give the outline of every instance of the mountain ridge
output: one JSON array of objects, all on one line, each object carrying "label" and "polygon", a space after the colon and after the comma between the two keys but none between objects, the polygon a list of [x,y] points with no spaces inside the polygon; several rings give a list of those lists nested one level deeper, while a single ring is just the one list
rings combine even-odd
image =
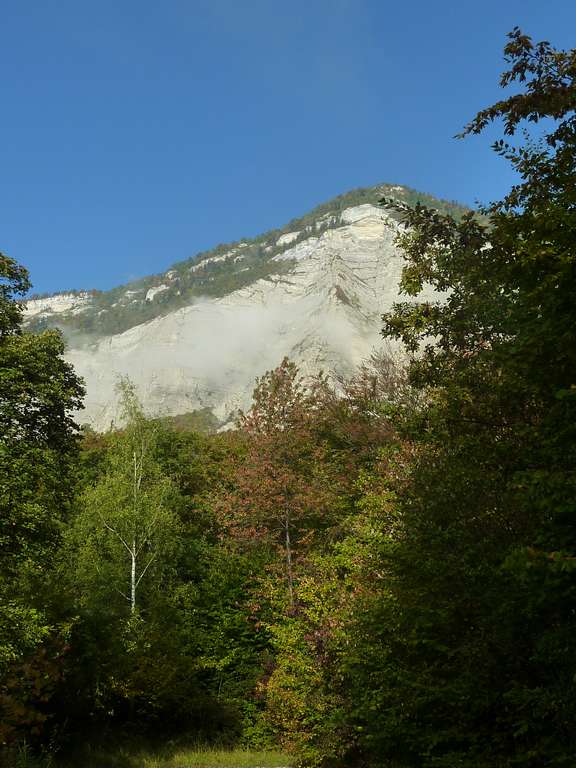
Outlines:
[{"label": "mountain ridge", "polygon": [[[380,335],[381,315],[397,301],[404,258],[395,244],[399,223],[394,212],[377,205],[382,196],[430,204],[431,199],[394,184],[360,190],[340,196],[280,229],[245,243],[228,244],[136,284],[116,289],[107,295],[112,319],[122,320],[115,332],[104,309],[89,293],[63,294],[26,303],[27,327],[62,327],[69,341],[66,356],[86,382],[88,397],[78,420],[102,431],[117,422],[116,391],[118,377],[127,376],[133,381],[147,414],[157,417],[171,417],[196,411],[212,415],[220,425],[229,421],[237,410],[249,407],[255,379],[289,356],[306,376],[322,372],[337,377],[350,375],[382,342]],[[447,203],[458,215],[466,208]]]},{"label": "mountain ridge", "polygon": [[166,271],[149,275],[104,291],[88,289],[61,291],[50,294],[33,294],[26,301],[26,324],[29,330],[38,331],[48,327],[59,327],[69,339],[81,335],[98,337],[120,333],[142,323],[167,314],[199,298],[219,298],[282,269],[289,270],[289,265],[281,266],[273,259],[308,237],[340,226],[339,215],[347,208],[367,203],[376,204],[383,196],[395,198],[410,205],[420,202],[458,217],[469,209],[455,202],[443,200],[402,185],[384,183],[373,186],[356,188],[320,204],[301,216],[293,219],[283,226],[250,238],[219,244],[213,248],[172,264]]}]

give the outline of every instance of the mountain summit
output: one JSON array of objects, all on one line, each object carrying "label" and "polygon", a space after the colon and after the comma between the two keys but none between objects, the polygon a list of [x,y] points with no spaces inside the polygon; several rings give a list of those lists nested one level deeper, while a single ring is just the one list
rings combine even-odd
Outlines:
[{"label": "mountain summit", "polygon": [[234,411],[249,404],[255,378],[288,356],[306,373],[348,374],[380,344],[380,316],[397,300],[403,259],[394,244],[398,223],[376,203],[383,196],[394,197],[413,205],[418,200],[459,215],[464,209],[396,185],[381,185],[344,194],[282,228],[250,240],[224,245],[173,266],[169,271],[106,292],[82,291],[29,299],[25,308],[28,328],[60,327],[70,342],[67,357],[87,383],[86,407],[78,419],[100,430],[109,427],[116,417],[115,386],[119,376],[126,375],[134,382],[147,412],[153,415],[176,415],[207,408],[223,423]]}]

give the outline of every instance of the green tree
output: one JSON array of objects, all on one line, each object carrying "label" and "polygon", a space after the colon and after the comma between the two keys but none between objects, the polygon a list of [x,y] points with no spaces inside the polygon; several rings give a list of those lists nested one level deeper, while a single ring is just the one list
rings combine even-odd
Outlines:
[{"label": "green tree", "polygon": [[[305,765],[334,761],[347,754],[352,737],[344,716],[346,705],[340,661],[349,640],[346,628],[357,605],[356,590],[364,587],[358,579],[359,565],[363,560],[366,541],[376,527],[373,518],[357,505],[362,496],[361,474],[380,464],[380,449],[392,439],[387,409],[405,398],[407,388],[401,372],[387,356],[379,355],[367,362],[352,381],[342,381],[338,395],[323,380],[310,382],[302,380],[295,365],[287,360],[259,380],[250,412],[243,417],[239,436],[244,439],[244,452],[237,459],[225,500],[231,540],[242,541],[244,551],[269,548],[253,588],[256,617],[269,634],[273,660],[269,671],[259,683],[258,692],[266,706],[260,722],[285,749],[296,752]],[[290,534],[287,542],[285,534],[287,520]]]},{"label": "green tree", "polygon": [[21,329],[21,307],[15,298],[25,293],[30,286],[26,270],[4,255],[0,255],[0,474],[0,508],[2,512],[0,583],[0,670],[8,662],[33,649],[50,630],[50,623],[45,612],[44,572],[59,541],[61,528],[70,500],[70,478],[71,462],[75,455],[77,430],[72,418],[72,411],[81,407],[82,386],[72,369],[62,358],[64,346],[61,336],[55,330],[36,335],[23,333]]},{"label": "green tree", "polygon": [[[54,554],[60,544],[62,528],[69,512],[73,488],[72,466],[77,454],[77,429],[71,414],[82,405],[83,386],[73,370],[63,359],[64,344],[59,332],[49,331],[36,335],[22,332],[22,306],[18,300],[30,287],[27,271],[7,256],[0,254],[0,633],[0,702],[1,742],[21,733],[20,727],[38,702],[25,696],[13,705],[19,694],[7,681],[19,676],[18,668],[35,654],[40,654],[34,664],[41,668],[41,643],[57,633],[59,614],[52,601],[50,573]],[[5,716],[6,708],[21,715]]]},{"label": "green tree", "polygon": [[458,221],[423,207],[412,210],[394,204],[408,226],[399,239],[407,259],[401,287],[415,298],[426,283],[445,293],[445,301],[398,304],[384,319],[386,335],[401,340],[413,355],[410,380],[425,396],[425,405],[408,413],[401,423],[411,448],[399,457],[388,482],[398,499],[396,518],[379,548],[380,570],[388,574],[381,597],[356,621],[348,669],[360,744],[375,763],[387,759],[401,766],[565,766],[573,764],[575,750],[576,624],[573,609],[576,569],[576,474],[576,328],[573,297],[576,293],[576,51],[557,51],[546,42],[535,44],[516,28],[505,50],[511,68],[501,76],[503,87],[517,81],[522,90],[479,114],[464,133],[479,133],[490,121],[503,118],[506,134],[513,135],[525,120],[545,126],[539,141],[528,138],[517,149],[499,140],[494,149],[510,161],[521,179],[507,197],[483,210],[484,220],[470,214]]},{"label": "green tree", "polygon": [[82,510],[76,518],[71,535],[77,546],[76,577],[84,595],[83,601],[89,602],[97,595],[109,604],[118,595],[134,615],[147,601],[140,599],[141,590],[152,594],[159,589],[162,581],[172,570],[172,562],[180,545],[181,525],[175,510],[177,492],[169,476],[164,473],[158,458],[158,425],[146,419],[131,383],[123,379],[119,385],[121,408],[127,426],[115,435],[107,452],[105,469],[96,482],[86,489],[80,502]]},{"label": "green tree", "polygon": [[[234,435],[209,436],[164,427],[162,421],[145,419],[130,384],[124,384],[122,396],[125,407],[125,428],[102,436],[86,433],[80,473],[85,490],[79,495],[77,517],[68,535],[62,566],[67,586],[67,601],[75,607],[76,619],[71,636],[65,701],[58,717],[67,721],[72,732],[82,733],[90,722],[99,732],[112,727],[122,733],[129,727],[165,738],[183,730],[204,739],[219,733],[236,736],[243,721],[249,725],[258,706],[252,697],[267,639],[250,618],[249,584],[257,564],[223,544],[211,506],[212,496],[235,449]],[[132,612],[132,585],[136,594]]]}]

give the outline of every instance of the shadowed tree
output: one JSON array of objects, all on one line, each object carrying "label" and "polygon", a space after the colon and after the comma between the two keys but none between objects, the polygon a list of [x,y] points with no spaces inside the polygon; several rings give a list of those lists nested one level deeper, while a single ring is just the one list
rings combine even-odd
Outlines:
[{"label": "shadowed tree", "polygon": [[506,198],[483,209],[484,219],[469,213],[459,221],[419,205],[413,210],[391,203],[408,226],[398,239],[407,259],[401,284],[406,294],[417,298],[426,283],[446,294],[444,302],[399,303],[384,319],[384,335],[403,341],[409,352],[417,352],[410,367],[410,382],[423,393],[423,404],[397,422],[413,445],[403,464],[388,481],[397,498],[396,525],[382,542],[378,556],[384,580],[381,598],[360,615],[353,630],[348,674],[354,723],[367,758],[376,764],[389,760],[400,766],[463,768],[566,766],[574,764],[576,709],[576,623],[573,607],[576,571],[576,344],[576,51],[557,51],[547,42],[535,43],[516,28],[504,49],[511,68],[501,78],[503,87],[515,82],[521,91],[480,112],[464,133],[479,133],[490,121],[502,118],[506,135],[513,135],[525,120],[544,129],[539,141],[527,138],[516,148],[500,140],[493,146],[521,176]]},{"label": "shadowed tree", "polygon": [[[20,726],[30,729],[30,722],[39,730],[44,719],[35,708],[51,686],[52,667],[46,659],[51,654],[40,645],[51,636],[56,637],[58,618],[51,609],[50,573],[54,554],[60,544],[62,527],[67,517],[74,489],[72,465],[77,453],[77,428],[71,413],[82,406],[83,386],[70,365],[63,360],[64,342],[59,332],[49,331],[36,335],[22,330],[22,307],[18,300],[31,288],[27,271],[12,259],[0,253],[0,744],[18,734]],[[21,683],[27,669],[39,671],[33,682],[25,691]],[[54,638],[55,656],[65,643]],[[16,681],[17,687],[10,688],[9,678]]]}]

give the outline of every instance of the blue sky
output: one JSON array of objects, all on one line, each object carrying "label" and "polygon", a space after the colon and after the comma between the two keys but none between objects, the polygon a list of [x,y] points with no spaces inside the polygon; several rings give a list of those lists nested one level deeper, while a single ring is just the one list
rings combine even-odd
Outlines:
[{"label": "blue sky", "polygon": [[163,269],[212,245],[263,232],[350,188],[386,181],[405,184],[439,196],[472,204],[500,197],[512,181],[507,165],[489,152],[490,135],[459,141],[452,137],[473,114],[501,96],[498,84],[506,32],[518,24],[528,34],[568,49],[576,44],[576,4],[570,0],[401,1],[375,0],[153,0],[29,0],[19,3],[0,0],[0,105],[0,249],[29,268],[36,292],[111,286]]}]

